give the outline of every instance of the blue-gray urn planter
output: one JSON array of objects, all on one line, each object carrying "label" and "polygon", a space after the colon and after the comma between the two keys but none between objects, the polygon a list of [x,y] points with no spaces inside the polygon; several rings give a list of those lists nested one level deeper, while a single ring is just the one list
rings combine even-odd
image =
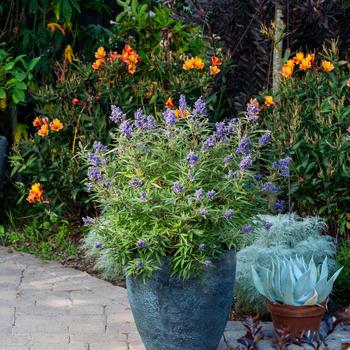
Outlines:
[{"label": "blue-gray urn planter", "polygon": [[126,281],[129,300],[137,328],[147,350],[216,350],[223,334],[232,303],[235,278],[236,258],[235,250],[231,250],[223,253],[218,260],[213,261],[213,266],[206,271],[201,278],[196,279],[182,280],[175,276],[171,277],[169,271],[170,259],[165,259],[162,268],[154,273],[152,277],[144,283],[140,278],[128,277]]}]

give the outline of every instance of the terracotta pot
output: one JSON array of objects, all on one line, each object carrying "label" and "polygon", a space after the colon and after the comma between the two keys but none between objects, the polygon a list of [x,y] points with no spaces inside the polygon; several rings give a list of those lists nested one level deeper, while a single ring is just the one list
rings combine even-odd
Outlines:
[{"label": "terracotta pot", "polygon": [[309,330],[314,331],[318,330],[326,309],[326,303],[322,303],[321,305],[305,306],[294,306],[278,304],[273,303],[268,300],[268,311],[270,312],[273,324],[275,329],[281,329],[288,328],[292,337],[297,338],[303,331],[307,331]]}]

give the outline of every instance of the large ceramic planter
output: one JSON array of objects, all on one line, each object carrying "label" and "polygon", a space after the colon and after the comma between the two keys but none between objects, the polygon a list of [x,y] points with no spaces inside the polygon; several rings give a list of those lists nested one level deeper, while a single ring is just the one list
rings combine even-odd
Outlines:
[{"label": "large ceramic planter", "polygon": [[3,136],[0,135],[0,191],[2,188],[3,177],[5,165],[5,160],[7,152],[7,139]]},{"label": "large ceramic planter", "polygon": [[273,323],[275,329],[282,329],[286,328],[290,331],[291,336],[295,338],[301,335],[301,332],[310,330],[313,331],[317,331],[319,327],[325,312],[325,302],[321,305],[303,306],[295,306],[276,304],[269,301],[268,304],[268,311],[270,312]]},{"label": "large ceramic planter", "polygon": [[202,278],[185,280],[169,276],[170,259],[165,260],[161,269],[156,272],[145,284],[140,278],[130,278],[126,279],[129,300],[134,317],[136,325],[147,350],[216,350],[224,330],[232,302],[235,277],[236,256],[234,251],[229,251],[222,254],[219,260],[213,262],[213,266],[206,271]]}]

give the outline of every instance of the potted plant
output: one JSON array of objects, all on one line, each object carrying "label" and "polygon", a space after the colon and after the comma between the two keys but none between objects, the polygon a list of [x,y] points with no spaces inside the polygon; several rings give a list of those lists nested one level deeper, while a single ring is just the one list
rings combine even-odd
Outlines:
[{"label": "potted plant", "polygon": [[[207,110],[202,99],[197,100],[193,108],[188,106],[185,97],[181,95],[177,109],[168,108],[157,120],[140,109],[135,113],[134,121],[127,120],[125,115],[119,107],[113,106],[110,119],[118,125],[113,135],[114,143],[108,148],[98,142],[94,142],[93,151],[87,153],[88,177],[87,188],[93,193],[92,197],[101,209],[101,215],[96,218],[87,217],[82,220],[91,227],[85,240],[85,247],[90,255],[97,257],[97,266],[110,275],[125,272],[129,299],[136,324],[147,350],[215,350],[222,335],[232,303],[235,274],[235,246],[243,236],[251,233],[250,218],[266,207],[266,186],[261,185],[261,176],[256,176],[258,160],[266,147],[271,134],[261,129],[257,121],[259,109],[255,100],[248,107],[248,112],[240,118],[217,123],[214,129],[206,116]],[[272,185],[275,174],[265,174],[264,179]]]},{"label": "potted plant", "polygon": [[275,329],[288,329],[292,337],[299,337],[302,333],[310,330],[314,332],[318,330],[326,308],[328,297],[332,290],[334,282],[342,268],[338,269],[328,280],[328,262],[326,257],[321,266],[317,267],[312,257],[308,265],[302,257],[294,257],[296,258],[283,259],[277,258],[273,261],[271,269],[258,269],[258,273],[252,266],[252,273],[254,284],[258,291],[268,299],[268,307]]}]

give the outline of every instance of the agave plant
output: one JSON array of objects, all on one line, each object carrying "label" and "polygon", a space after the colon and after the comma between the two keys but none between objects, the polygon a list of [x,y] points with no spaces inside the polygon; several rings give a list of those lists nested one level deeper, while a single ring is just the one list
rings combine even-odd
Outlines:
[{"label": "agave plant", "polygon": [[252,266],[252,275],[254,284],[258,291],[272,302],[276,303],[296,306],[313,305],[325,302],[332,290],[334,282],[343,268],[338,269],[328,280],[328,261],[326,257],[321,265],[317,267],[312,257],[307,265],[303,257],[298,257],[294,258],[284,259],[276,258],[273,260],[271,269],[261,268],[257,271]]}]

